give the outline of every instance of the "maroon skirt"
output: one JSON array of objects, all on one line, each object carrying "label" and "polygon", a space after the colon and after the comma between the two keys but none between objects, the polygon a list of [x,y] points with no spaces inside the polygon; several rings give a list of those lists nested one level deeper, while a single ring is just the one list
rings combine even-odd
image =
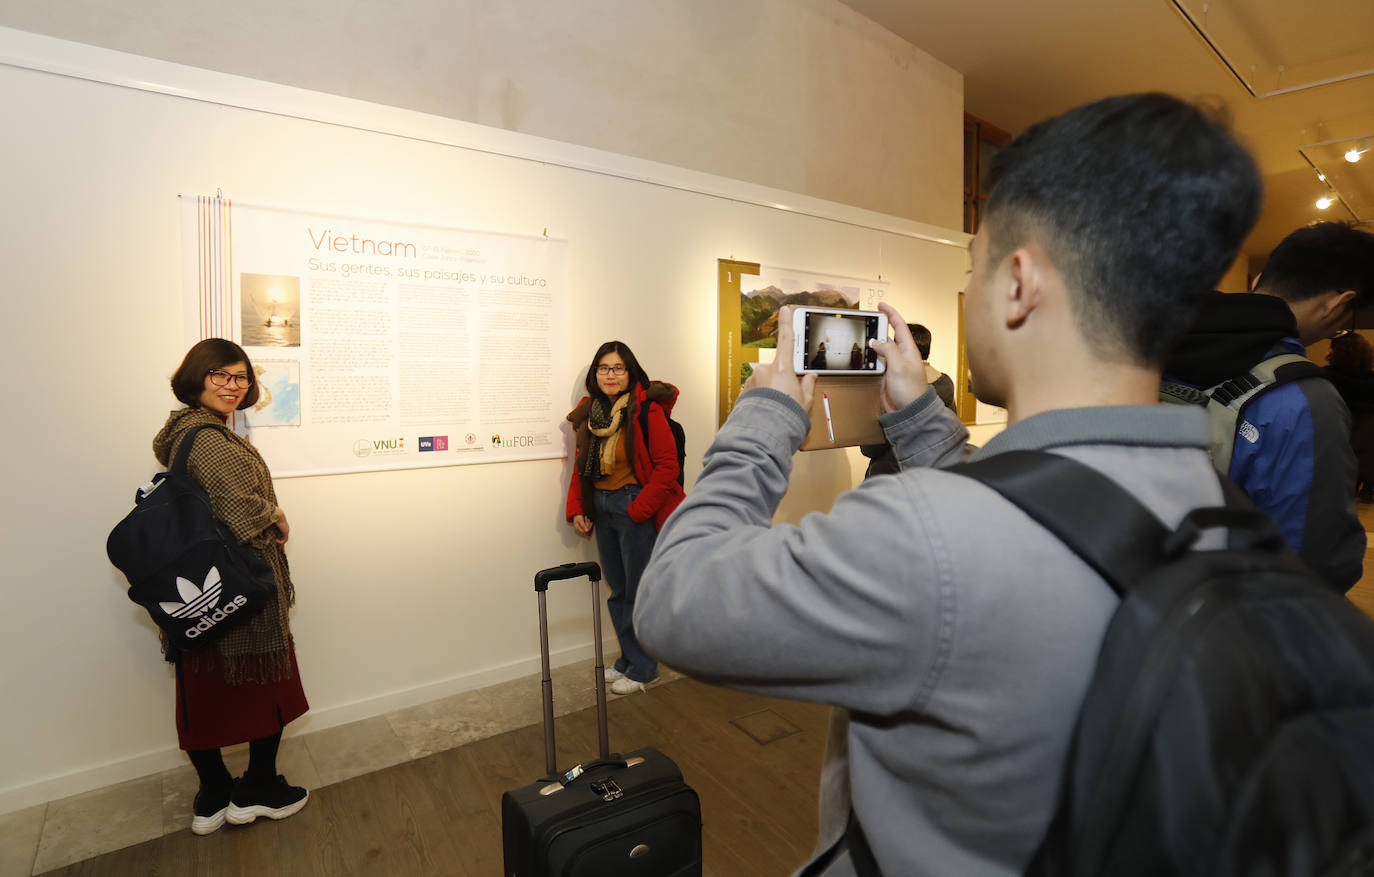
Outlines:
[{"label": "maroon skirt", "polygon": [[213,749],[259,739],[276,734],[288,723],[309,710],[301,682],[295,652],[290,646],[290,678],[262,684],[250,682],[232,686],[225,682],[222,662],[218,650],[212,647],[197,656],[194,669],[183,662],[177,664],[177,691],[175,716],[180,749],[185,750]]}]

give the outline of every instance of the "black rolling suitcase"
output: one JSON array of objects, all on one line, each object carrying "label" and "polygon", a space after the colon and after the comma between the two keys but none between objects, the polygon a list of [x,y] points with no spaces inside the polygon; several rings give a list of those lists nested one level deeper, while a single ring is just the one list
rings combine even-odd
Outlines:
[{"label": "black rolling suitcase", "polygon": [[[502,795],[504,873],[510,877],[697,877],[702,873],[700,804],[696,793],[685,783],[676,763],[655,748],[642,748],[621,756],[609,753],[600,616],[600,567],[594,562],[584,562],[545,569],[534,575],[539,613],[547,777],[537,782]],[[600,758],[562,773],[557,771],[545,593],[549,582],[585,576],[591,579],[595,656],[595,673]]]}]

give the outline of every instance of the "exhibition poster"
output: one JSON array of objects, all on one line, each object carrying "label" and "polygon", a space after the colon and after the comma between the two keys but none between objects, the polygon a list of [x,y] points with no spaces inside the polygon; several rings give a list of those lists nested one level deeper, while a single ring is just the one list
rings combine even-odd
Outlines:
[{"label": "exhibition poster", "polygon": [[718,354],[718,426],[724,423],[748,378],[757,364],[771,362],[776,348],[778,312],[782,306],[799,306],[872,310],[886,297],[888,284],[880,280],[858,279],[805,271],[764,266],[758,263],[721,259],[718,263],[719,323]]},{"label": "exhibition poster", "polygon": [[328,214],[236,202],[221,198],[183,196],[183,261],[187,342],[222,336],[241,344],[252,360],[261,396],[234,424],[260,449],[276,477],[564,457],[562,426],[568,391],[566,241]]}]

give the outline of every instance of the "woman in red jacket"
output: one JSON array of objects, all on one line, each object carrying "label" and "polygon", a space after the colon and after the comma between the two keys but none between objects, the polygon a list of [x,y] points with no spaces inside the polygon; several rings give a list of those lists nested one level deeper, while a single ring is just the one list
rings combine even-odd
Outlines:
[{"label": "woman in red jacket", "polygon": [[611,592],[607,605],[622,652],[605,674],[614,694],[638,692],[657,677],[657,661],[642,650],[635,636],[632,621],[635,595],[643,572],[649,561],[659,528],[686,495],[678,481],[677,447],[667,419],[679,392],[671,384],[651,382],[629,348],[620,341],[608,341],[596,350],[585,383],[588,394],[568,416],[576,436],[576,451],[565,516],[583,538],[595,535],[604,575]]}]

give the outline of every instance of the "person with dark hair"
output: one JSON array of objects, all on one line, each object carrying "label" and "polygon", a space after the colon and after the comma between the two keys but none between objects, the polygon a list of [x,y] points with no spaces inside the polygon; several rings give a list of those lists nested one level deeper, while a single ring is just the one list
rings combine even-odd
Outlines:
[{"label": "person with dark hair", "polygon": [[[1217,467],[1278,522],[1291,548],[1335,588],[1346,592],[1362,575],[1366,536],[1354,505],[1358,463],[1350,444],[1351,416],[1333,384],[1308,364],[1305,377],[1270,384],[1242,403],[1233,428],[1218,424],[1233,443],[1229,461],[1220,454]],[[1374,235],[1338,222],[1319,222],[1292,232],[1274,249],[1249,294],[1211,293],[1203,297],[1190,329],[1165,364],[1166,381],[1195,388],[1208,395],[1220,390],[1230,393],[1236,382],[1252,383],[1268,364],[1289,353],[1293,362],[1306,355],[1305,347],[1350,326],[1355,305],[1374,296]]]},{"label": "person with dark hair", "polygon": [[1331,341],[1324,372],[1335,387],[1348,408],[1351,418],[1351,445],[1356,457],[1358,470],[1357,498],[1362,502],[1374,502],[1374,347],[1358,332],[1348,331],[1334,337]]},{"label": "person with dark hair", "polygon": [[[201,651],[169,654],[177,669],[176,723],[180,748],[186,751],[199,776],[200,786],[193,804],[192,831],[198,835],[211,834],[227,821],[241,825],[263,817],[280,820],[300,811],[309,797],[306,789],[290,785],[276,770],[276,756],[284,726],[309,709],[301,682],[287,614],[295,593],[283,547],[291,532],[286,516],[277,501],[269,469],[254,447],[231,430],[211,427],[196,434],[188,459],[188,473],[206,488],[213,512],[238,539],[263,553],[273,569],[277,592],[256,615]],[[257,378],[247,353],[234,342],[212,337],[193,345],[170,381],[174,396],[187,407],[174,409],[153,441],[153,452],[161,465],[169,466],[187,433],[196,426],[224,427],[232,413],[253,406],[260,395]],[[249,742],[249,764],[242,778],[232,778],[221,756],[221,747]]]},{"label": "person with dark hair", "polygon": [[[928,362],[932,341],[932,334],[928,328],[918,323],[908,323],[907,328],[920,355],[929,385],[934,389],[943,404],[952,412],[957,413],[953,381],[948,375],[934,368]],[[859,446],[861,453],[871,460],[864,475],[865,479],[884,474],[891,474],[900,470],[891,445],[885,442]]]},{"label": "person with dark hair", "polygon": [[[1164,94],[1144,94],[1101,100],[1031,127],[998,155],[984,221],[971,245],[972,270],[966,292],[967,343],[981,398],[1008,409],[1008,428],[975,452],[966,430],[929,385],[920,354],[899,314],[883,303],[896,339],[871,345],[888,366],[882,381],[883,429],[902,466],[898,474],[869,480],[798,524],[772,524],[798,449],[809,430],[815,376],[797,377],[787,356],[758,367],[708,451],[692,492],[663,529],[636,601],[635,628],[646,648],[695,677],[741,689],[832,704],[838,709],[821,781],[820,838],[806,874],[1017,875],[1024,873],[1056,810],[1073,730],[1116,599],[1111,587],[1067,546],[993,490],[941,467],[1019,449],[1050,450],[1092,466],[1119,483],[1172,529],[1195,507],[1218,505],[1223,489],[1206,453],[1211,436],[1201,410],[1156,404],[1163,355],[1186,327],[1192,303],[1219,280],[1258,214],[1262,187],[1254,161],[1213,115]],[[781,318],[779,350],[792,344],[791,321]]]},{"label": "person with dark hair", "polygon": [[595,536],[602,568],[610,591],[607,606],[622,652],[605,674],[612,693],[624,695],[639,691],[658,677],[658,661],[641,647],[633,630],[632,615],[641,576],[652,552],[658,531],[685,495],[677,479],[679,470],[676,442],[667,421],[679,393],[674,385],[650,380],[627,344],[610,340],[598,348],[585,377],[586,395],[568,416],[576,438],[574,469],[566,501],[566,518],[583,538]]},{"label": "person with dark hair", "polygon": [[809,367],[813,369],[823,369],[827,368],[827,355],[825,342],[821,342],[817,347],[815,353],[809,363]]}]

